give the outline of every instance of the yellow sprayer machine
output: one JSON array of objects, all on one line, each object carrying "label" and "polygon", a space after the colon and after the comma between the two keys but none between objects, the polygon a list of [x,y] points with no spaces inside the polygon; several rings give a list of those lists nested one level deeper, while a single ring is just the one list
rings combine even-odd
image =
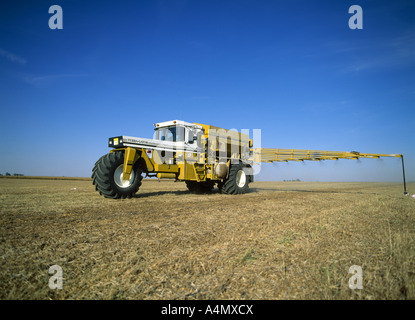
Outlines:
[{"label": "yellow sprayer machine", "polygon": [[109,138],[108,146],[113,149],[98,160],[92,170],[92,177],[96,190],[105,197],[114,199],[125,198],[131,198],[138,190],[144,175],[148,177],[156,177],[160,179],[172,179],[185,182],[190,192],[201,193],[211,192],[216,183],[221,193],[228,194],[240,194],[245,193],[256,172],[255,167],[261,163],[312,160],[310,161],[328,160],[391,157],[401,157],[402,163],[404,186],[404,193],[407,194],[406,189],[403,155],[399,154],[377,154],[361,153],[354,151],[346,152],[288,149],[253,148],[253,139],[249,139],[249,130],[227,130],[209,125],[173,120],[154,124],[154,138],[150,139],[125,136],[121,136]]}]

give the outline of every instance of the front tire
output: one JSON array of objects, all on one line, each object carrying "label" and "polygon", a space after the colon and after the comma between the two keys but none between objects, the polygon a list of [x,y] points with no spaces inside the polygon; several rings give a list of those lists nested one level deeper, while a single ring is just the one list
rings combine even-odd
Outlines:
[{"label": "front tire", "polygon": [[98,192],[106,198],[118,199],[131,198],[138,190],[141,185],[142,177],[142,170],[139,166],[138,162],[133,166],[129,180],[122,179],[122,175],[124,162],[124,152],[117,151],[119,152],[113,152],[103,156],[97,161],[92,171],[93,184]]}]

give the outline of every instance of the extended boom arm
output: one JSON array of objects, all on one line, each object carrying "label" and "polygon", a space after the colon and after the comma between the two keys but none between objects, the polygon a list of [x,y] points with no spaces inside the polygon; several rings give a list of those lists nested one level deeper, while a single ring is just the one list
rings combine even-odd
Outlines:
[{"label": "extended boom arm", "polygon": [[366,158],[377,159],[381,157],[397,157],[402,159],[402,165],[404,189],[404,194],[407,195],[403,155],[401,154],[382,154],[362,153],[354,151],[348,152],[329,151],[294,149],[281,149],[259,148],[251,149],[253,157],[253,162],[257,163],[262,162],[270,163],[273,162],[301,161],[308,160],[312,161],[327,160],[349,159],[356,160],[360,158]]},{"label": "extended boom arm", "polygon": [[274,162],[299,161],[310,160],[314,161],[323,160],[352,159],[366,158],[370,158],[374,159],[382,157],[402,157],[402,154],[380,154],[362,153],[354,151],[349,152],[327,151],[313,150],[291,149],[276,149],[259,148],[255,149],[252,149],[254,157],[254,162]]}]

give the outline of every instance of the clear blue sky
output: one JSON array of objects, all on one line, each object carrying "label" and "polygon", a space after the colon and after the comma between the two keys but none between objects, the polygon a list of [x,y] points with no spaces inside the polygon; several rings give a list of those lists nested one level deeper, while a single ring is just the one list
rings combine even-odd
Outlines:
[{"label": "clear blue sky", "polygon": [[[311,149],[376,153],[404,153],[408,180],[415,180],[415,2],[382,0],[331,1],[309,0],[277,1],[254,0],[130,1],[36,1],[8,0],[0,3],[0,90],[1,128],[0,173],[21,173],[28,175],[89,176],[94,163],[101,155],[108,152],[107,141],[109,136],[124,135],[152,137],[153,123],[175,119],[210,124],[226,128],[262,130],[262,147]],[[318,181],[401,181],[400,159],[386,158],[382,160],[346,160],[306,163],[286,163],[264,166],[257,180],[296,179]],[[349,17],[348,9],[354,3],[363,8],[363,30],[351,30],[348,25]],[[63,30],[51,30],[48,25],[50,5],[61,5],[63,12]]]}]

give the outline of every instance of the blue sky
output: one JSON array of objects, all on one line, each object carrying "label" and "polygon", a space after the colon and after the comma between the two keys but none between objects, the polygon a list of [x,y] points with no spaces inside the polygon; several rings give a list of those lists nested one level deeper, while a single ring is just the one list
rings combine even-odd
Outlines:
[{"label": "blue sky", "polygon": [[[415,2],[374,0],[336,1],[303,0],[283,1],[246,0],[140,1],[8,1],[0,3],[0,93],[2,150],[0,154],[0,173],[21,173],[28,175],[89,176],[94,162],[108,151],[107,137],[119,135],[153,137],[153,123],[175,119],[237,129],[262,129],[262,147],[310,149],[375,153],[404,153],[408,180],[415,180],[415,18]],[[286,163],[263,166],[257,180],[299,179],[313,181],[401,181],[400,159],[386,158],[382,160],[346,160],[305,163]],[[363,8],[363,30],[350,30],[348,8],[355,3]],[[48,26],[50,5],[60,5],[63,10],[63,30],[51,30]]]}]

